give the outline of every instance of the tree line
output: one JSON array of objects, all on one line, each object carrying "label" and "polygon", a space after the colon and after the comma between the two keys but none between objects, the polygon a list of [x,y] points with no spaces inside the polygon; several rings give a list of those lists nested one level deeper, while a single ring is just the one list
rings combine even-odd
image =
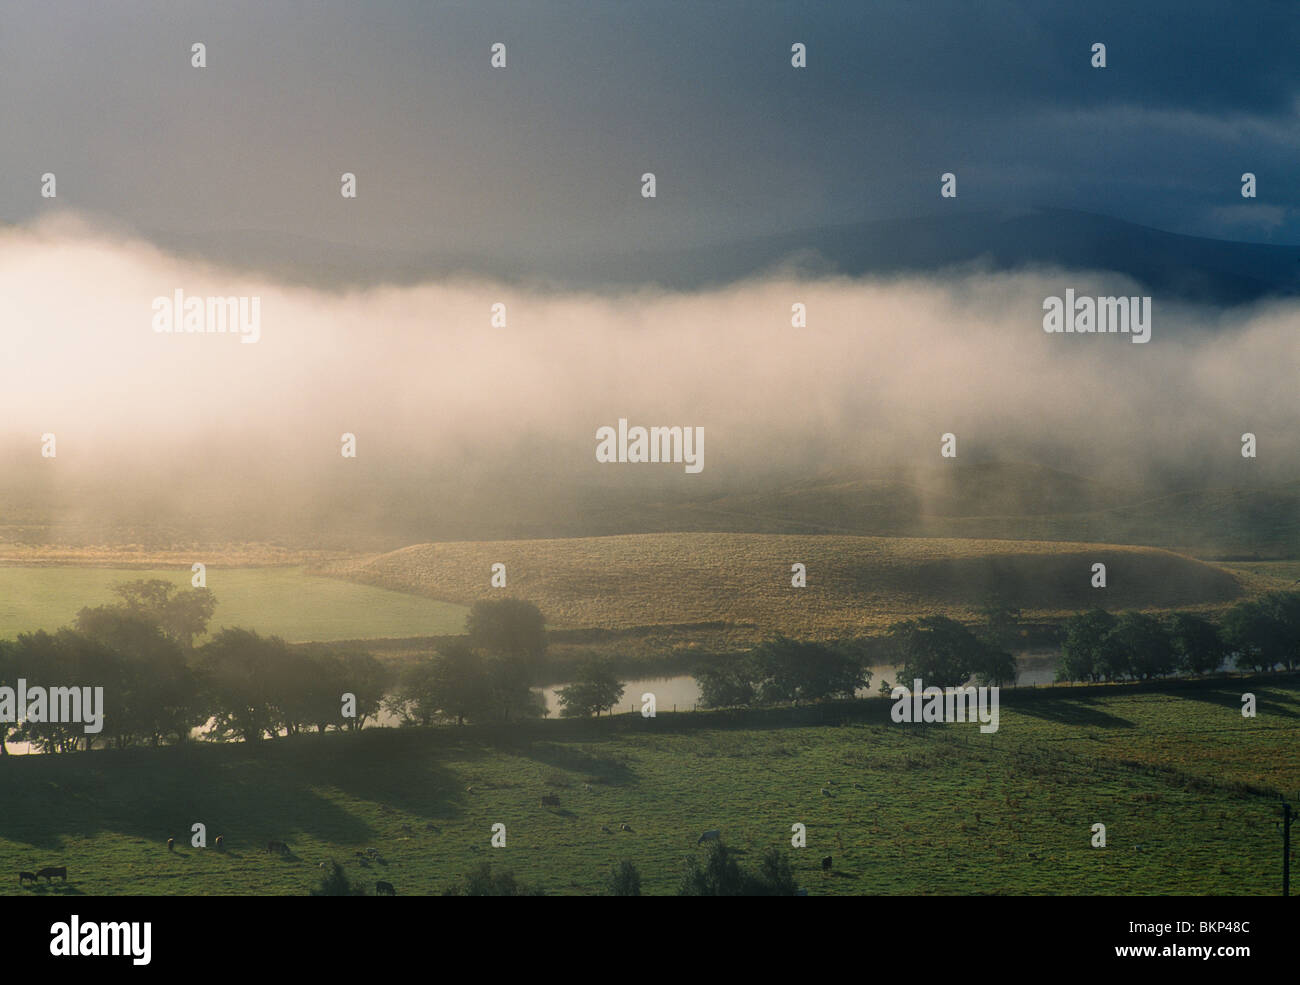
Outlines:
[{"label": "tree line", "polygon": [[1062,659],[1056,676],[1059,681],[1108,681],[1157,678],[1176,673],[1211,674],[1230,660],[1239,670],[1266,671],[1279,667],[1289,670],[1300,668],[1300,592],[1272,592],[1257,600],[1243,601],[1229,609],[1218,624],[1193,613],[1179,612],[1164,618],[1131,611],[1116,615],[1099,609],[1069,617],[1063,624]]},{"label": "tree line", "polygon": [[[92,736],[77,722],[0,722],[0,755],[6,741],[25,741],[47,753],[90,749],[95,741],[117,748],[187,742],[193,730],[208,725],[212,737],[250,741],[312,729],[358,729],[377,712],[392,679],[389,670],[369,653],[322,645],[290,646],[281,639],[238,628],[224,628],[198,648],[192,641],[206,632],[216,601],[207,588],[182,588],[158,578],[115,585],[115,603],[81,609],[72,625],[53,632],[40,631],[0,641],[0,685],[16,688],[19,678],[40,686],[103,686],[106,706],[102,732]],[[345,705],[345,692],[356,699]]]},{"label": "tree line", "polygon": [[[677,892],[678,896],[793,896],[801,895],[788,854],[777,847],[768,849],[753,869],[742,865],[735,852],[719,841],[709,843],[703,860],[692,855],[686,857]],[[545,896],[543,888],[519,880],[510,870],[493,870],[490,863],[482,862],[442,891],[442,896]],[[365,896],[364,885],[351,879],[340,864],[332,862],[316,888],[309,891],[311,896]],[[634,863],[624,860],[612,868],[605,881],[605,896],[641,896],[642,877]]]}]

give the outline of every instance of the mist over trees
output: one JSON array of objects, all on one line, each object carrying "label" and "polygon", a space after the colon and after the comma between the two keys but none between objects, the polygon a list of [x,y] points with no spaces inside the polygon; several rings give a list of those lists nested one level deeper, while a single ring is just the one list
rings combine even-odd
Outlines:
[{"label": "mist over trees", "polygon": [[[369,653],[317,644],[295,647],[247,629],[223,629],[197,649],[192,641],[206,632],[216,601],[208,589],[182,588],[162,580],[128,582],[114,587],[117,603],[80,609],[73,625],[51,633],[41,631],[0,642],[0,685],[14,687],[20,678],[37,685],[104,688],[103,728],[99,733],[86,734],[83,722],[42,722],[0,723],[0,753],[5,741],[25,741],[44,752],[88,751],[96,742],[117,748],[189,741],[192,731],[211,721],[210,738],[255,742],[280,734],[296,734],[309,729],[359,729],[378,712],[390,682],[390,671]],[[352,695],[352,715],[344,715],[343,695]]]},{"label": "mist over trees", "polygon": [[419,660],[405,670],[396,689],[384,705],[404,725],[430,725],[442,722],[502,723],[545,715],[544,698],[532,689],[544,665],[547,646],[543,616],[534,604],[515,599],[476,602],[468,618],[466,640],[447,643],[441,651]]},{"label": "mist over trees", "polygon": [[574,683],[557,691],[557,699],[561,707],[561,714],[565,717],[587,717],[611,710],[622,698],[625,689],[614,670],[612,660],[608,658],[595,658],[580,664]]},{"label": "mist over trees", "polygon": [[1164,618],[1128,611],[1117,616],[1099,609],[1069,617],[1063,625],[1062,659],[1056,675],[1059,681],[1109,681],[1160,678],[1176,673],[1203,675],[1216,671],[1230,659],[1240,671],[1264,672],[1279,667],[1289,670],[1300,668],[1300,592],[1271,592],[1260,599],[1240,602],[1227,611],[1218,625],[1201,616],[1183,611]]},{"label": "mist over trees", "polygon": [[999,685],[1015,681],[1016,663],[1011,654],[995,643],[980,637],[955,620],[942,616],[931,616],[916,620],[904,620],[892,625],[887,634],[888,648],[902,681],[922,680],[927,686],[948,687],[962,686],[974,676],[981,684]]},{"label": "mist over trees", "polygon": [[779,635],[763,642],[748,654],[696,672],[696,678],[700,686],[702,703],[707,707],[742,706],[788,702],[793,703],[852,697],[857,690],[870,684],[871,672],[865,668],[862,654],[845,646],[794,640]]}]

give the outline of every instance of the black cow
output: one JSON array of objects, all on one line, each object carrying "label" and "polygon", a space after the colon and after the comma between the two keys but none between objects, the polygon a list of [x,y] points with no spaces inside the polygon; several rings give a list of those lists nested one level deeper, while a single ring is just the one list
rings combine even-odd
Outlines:
[{"label": "black cow", "polygon": [[67,871],[66,867],[46,867],[37,871],[36,876],[46,878],[48,882],[52,882],[52,877],[57,876],[66,882]]},{"label": "black cow", "polygon": [[395,896],[396,892],[395,888],[391,883],[381,880],[376,882],[376,895],[382,895]]},{"label": "black cow", "polygon": [[822,858],[821,866],[824,872],[829,872],[832,867],[832,856],[827,856]]},{"label": "black cow", "polygon": [[168,851],[174,851],[174,838],[169,837],[166,843]]}]

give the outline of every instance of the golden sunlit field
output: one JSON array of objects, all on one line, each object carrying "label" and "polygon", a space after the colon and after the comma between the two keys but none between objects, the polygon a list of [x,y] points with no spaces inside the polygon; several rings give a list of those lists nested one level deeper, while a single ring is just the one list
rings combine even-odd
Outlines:
[{"label": "golden sunlit field", "polygon": [[[801,636],[832,636],[879,629],[899,619],[940,613],[967,620],[994,593],[1015,600],[1028,618],[1052,618],[1097,605],[1113,610],[1219,607],[1251,590],[1250,576],[1160,549],[1049,542],[835,536],[691,533],[498,542],[460,542],[417,545],[362,561],[322,563],[313,570],[384,588],[464,604],[489,596],[491,564],[506,564],[508,594],[534,602],[554,626],[616,628],[720,621]],[[1091,567],[1096,561],[1107,564],[1108,587],[1103,591],[1091,588]],[[807,588],[791,587],[791,565],[806,564]]]}]

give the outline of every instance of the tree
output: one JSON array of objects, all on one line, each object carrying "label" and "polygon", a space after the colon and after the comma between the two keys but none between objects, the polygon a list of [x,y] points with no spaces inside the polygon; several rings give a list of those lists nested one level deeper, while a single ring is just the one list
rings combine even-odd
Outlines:
[{"label": "tree", "polygon": [[356,698],[356,718],[344,720],[345,727],[350,730],[360,730],[367,720],[379,714],[384,698],[393,682],[393,675],[389,667],[366,651],[349,650],[335,656],[339,669],[342,690],[354,694]]},{"label": "tree", "polygon": [[1287,648],[1287,628],[1278,618],[1275,610],[1261,600],[1238,603],[1225,614],[1221,627],[1224,640],[1235,653],[1236,664],[1239,668],[1260,671],[1272,669],[1285,655]]},{"label": "tree", "polygon": [[1213,672],[1219,668],[1226,656],[1227,650],[1218,627],[1202,617],[1189,613],[1174,613],[1169,620],[1169,634],[1179,670],[1198,675]]},{"label": "tree", "polygon": [[490,656],[502,659],[529,670],[529,685],[544,660],[546,648],[545,620],[535,604],[520,599],[506,598],[497,600],[482,600],[474,604],[467,619],[466,630],[470,645]]},{"label": "tree", "polygon": [[1271,592],[1260,600],[1261,609],[1277,626],[1278,660],[1287,670],[1293,670],[1300,666],[1300,593],[1290,592]]},{"label": "tree", "polygon": [[319,888],[310,890],[310,896],[365,896],[364,888],[351,883],[342,867],[336,862],[331,862],[331,871],[323,877]]},{"label": "tree", "polygon": [[285,660],[288,648],[279,637],[264,638],[252,630],[225,628],[198,650],[200,679],[208,696],[215,721],[214,732],[218,737],[237,735],[247,742],[259,742],[266,734],[273,734],[283,711],[276,706],[283,704],[283,695],[276,692],[284,685],[274,669]]},{"label": "tree", "polygon": [[612,869],[607,881],[608,895],[613,896],[641,896],[641,878],[635,865],[631,861],[625,860]]},{"label": "tree", "polygon": [[112,736],[120,748],[140,740],[156,746],[165,738],[186,742],[192,729],[209,718],[200,697],[197,678],[189,666],[181,643],[166,634],[151,617],[120,605],[81,609],[77,616],[76,628],[82,634],[111,648],[117,656],[117,682],[111,726]]},{"label": "tree", "polygon": [[977,635],[992,645],[1001,649],[1011,649],[1020,640],[1020,629],[1021,609],[1012,605],[1002,595],[995,593],[988,597],[980,609],[983,624]]},{"label": "tree", "polygon": [[921,680],[926,686],[955,687],[965,684],[979,666],[989,662],[984,643],[958,622],[943,616],[931,616],[920,619],[899,622],[890,627],[888,636],[894,660],[899,666],[899,677],[905,681]]},{"label": "tree", "polygon": [[1128,668],[1133,675],[1144,680],[1166,675],[1172,672],[1176,664],[1176,656],[1171,639],[1164,625],[1157,618],[1138,612],[1125,612],[1117,620],[1110,634],[1115,643],[1128,654]]},{"label": "tree", "polygon": [[719,839],[709,843],[703,865],[695,855],[686,859],[685,868],[678,892],[678,896],[745,896],[745,879],[738,862]]},{"label": "tree", "polygon": [[441,652],[414,664],[402,675],[400,686],[388,699],[388,708],[400,717],[404,725],[429,726],[441,720],[450,719],[463,726],[466,719],[479,720],[487,717],[490,704],[490,684],[484,660],[463,643],[453,642],[444,647]]},{"label": "tree", "polygon": [[543,696],[532,689],[532,671],[526,666],[509,659],[498,657],[485,660],[486,688],[486,703],[482,721],[508,722],[515,720],[544,717],[546,713],[546,704]]},{"label": "tree", "polygon": [[794,896],[797,889],[792,868],[786,855],[775,847],[766,852],[757,871],[743,869],[721,841],[711,841],[703,865],[695,855],[687,858],[682,880],[678,892],[678,896]]},{"label": "tree", "polygon": [[1113,662],[1109,655],[1109,635],[1115,623],[1114,617],[1104,610],[1096,609],[1089,612],[1076,614],[1066,619],[1063,626],[1062,658],[1057,673],[1057,680],[1076,681],[1099,681],[1103,674],[1103,668],[1112,668]]},{"label": "tree", "polygon": [[748,660],[733,658],[722,665],[697,670],[694,675],[700,688],[702,705],[709,708],[748,706],[754,703],[757,698],[754,667]]},{"label": "tree", "polygon": [[540,889],[532,887],[518,881],[510,871],[493,873],[489,863],[483,862],[470,871],[464,879],[446,889],[443,896],[543,896],[544,892]]},{"label": "tree", "polygon": [[208,588],[183,588],[162,579],[153,579],[118,583],[112,590],[121,600],[120,607],[145,617],[159,625],[165,634],[187,649],[191,648],[195,637],[203,634],[215,610],[216,600]]},{"label": "tree", "polygon": [[557,691],[557,696],[563,717],[587,717],[593,714],[598,716],[602,710],[609,710],[621,700],[625,689],[624,684],[619,681],[610,658],[594,658],[584,662],[579,669],[576,680],[572,684]]},{"label": "tree", "polygon": [[[44,631],[19,635],[13,652],[15,677],[30,681],[67,682],[50,686],[77,692],[76,703],[81,704],[84,687],[102,687],[106,697],[124,693],[122,660],[109,646],[66,627],[52,635]],[[62,753],[82,749],[89,750],[97,738],[111,740],[118,735],[123,723],[115,713],[109,713],[101,706],[96,710],[103,716],[99,733],[85,732],[89,708],[80,707],[80,720],[51,721],[55,716],[55,695],[52,689],[47,695],[46,721],[25,721],[15,732],[15,738],[32,743],[44,752]],[[73,710],[71,693],[64,693],[69,706],[65,709],[61,698],[57,716],[65,720]]]},{"label": "tree", "polygon": [[859,688],[866,687],[870,681],[870,672],[863,668],[860,658],[834,646],[815,642],[797,641],[780,635],[758,645],[749,657],[758,699],[764,702],[784,702],[815,701],[839,697],[852,698]]},{"label": "tree", "polygon": [[545,700],[530,687],[529,669],[504,658],[493,658],[472,650],[462,642],[453,642],[443,648],[442,652],[415,663],[402,676],[400,686],[388,699],[386,706],[407,725],[429,726],[443,720],[489,722],[543,716],[545,712]]},{"label": "tree", "polygon": [[1012,653],[995,643],[985,640],[980,640],[980,650],[974,655],[973,666],[973,673],[978,684],[992,686],[1001,686],[1015,683],[1018,673],[1018,667],[1016,659]]}]

